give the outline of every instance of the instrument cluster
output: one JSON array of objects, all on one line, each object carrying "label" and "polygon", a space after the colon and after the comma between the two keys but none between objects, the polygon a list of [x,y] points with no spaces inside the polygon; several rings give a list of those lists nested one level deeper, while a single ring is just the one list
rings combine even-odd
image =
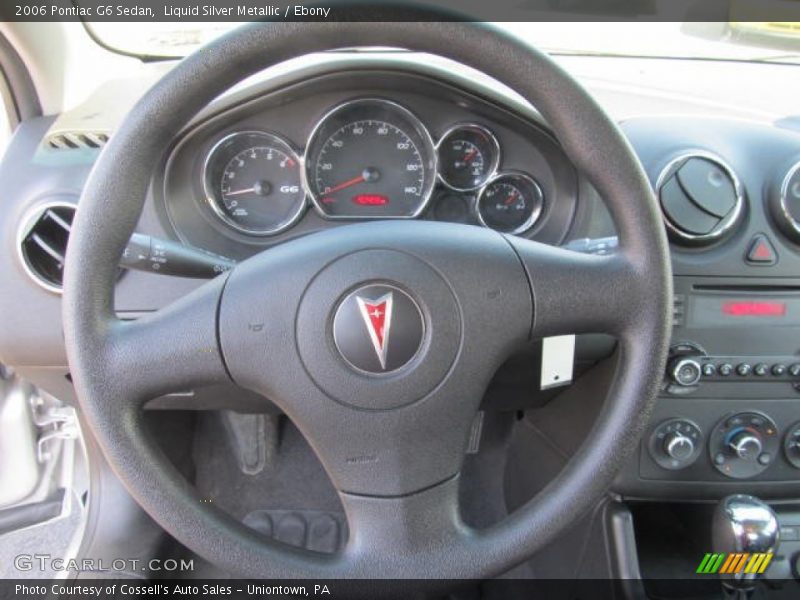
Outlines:
[{"label": "instrument cluster", "polygon": [[288,230],[300,220],[310,206],[325,219],[414,219],[429,210],[434,219],[461,222],[474,222],[505,233],[519,234],[531,230],[541,217],[546,200],[542,187],[532,175],[518,170],[502,170],[501,144],[490,128],[474,122],[456,122],[436,142],[422,121],[404,105],[380,98],[361,98],[336,105],[314,127],[303,151],[275,132],[249,130],[230,133],[217,142],[204,160],[203,189],[212,213],[227,226],[249,236],[271,236]]}]

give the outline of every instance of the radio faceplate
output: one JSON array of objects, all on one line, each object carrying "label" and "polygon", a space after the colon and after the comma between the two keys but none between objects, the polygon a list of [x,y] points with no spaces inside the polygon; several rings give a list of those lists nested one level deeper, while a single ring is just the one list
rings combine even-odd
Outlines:
[{"label": "radio faceplate", "polygon": [[690,396],[694,397],[767,399],[797,396],[800,400],[800,279],[747,279],[744,286],[741,279],[713,278],[675,277],[675,317],[673,327],[673,344],[663,391],[664,396]]}]

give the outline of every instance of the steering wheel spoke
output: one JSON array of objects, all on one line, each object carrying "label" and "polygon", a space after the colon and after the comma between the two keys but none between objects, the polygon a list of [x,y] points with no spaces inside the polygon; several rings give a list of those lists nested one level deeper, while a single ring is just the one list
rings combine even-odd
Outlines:
[{"label": "steering wheel spoke", "polygon": [[367,563],[376,556],[388,556],[392,555],[414,557],[415,564],[409,572],[407,564],[401,567],[399,563],[395,566],[394,577],[400,578],[412,571],[417,578],[436,577],[437,573],[434,557],[445,555],[470,535],[470,529],[461,521],[458,497],[459,479],[453,478],[431,488],[407,496],[387,498],[354,495],[345,493],[340,495],[349,524],[349,540],[344,552],[355,565]]},{"label": "steering wheel spoke", "polygon": [[104,369],[115,375],[114,386],[118,388],[118,394],[138,405],[163,394],[189,390],[195,387],[229,381],[217,340],[217,312],[226,275],[217,278],[163,309],[134,320],[111,320],[106,341],[107,363]]},{"label": "steering wheel spoke", "polygon": [[527,240],[516,238],[510,240],[521,259],[530,280],[534,298],[533,338],[565,334],[598,333],[620,334],[640,312],[637,305],[641,296],[641,279],[623,253],[618,253],[600,256],[580,253]]}]

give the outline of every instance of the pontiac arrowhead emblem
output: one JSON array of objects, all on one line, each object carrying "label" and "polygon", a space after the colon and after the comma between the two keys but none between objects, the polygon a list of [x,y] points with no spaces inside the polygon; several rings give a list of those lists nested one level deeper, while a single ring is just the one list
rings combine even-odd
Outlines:
[{"label": "pontiac arrowhead emblem", "polygon": [[362,318],[366,327],[374,349],[383,370],[386,370],[386,359],[389,337],[391,330],[391,323],[393,304],[393,293],[390,292],[376,300],[370,300],[359,296],[355,297]]},{"label": "pontiac arrowhead emblem", "polygon": [[423,344],[425,333],[425,325],[423,315],[419,307],[409,294],[400,288],[386,284],[367,284],[351,292],[337,306],[332,325],[334,342],[337,350],[350,366],[363,373],[381,375],[393,372],[405,366],[416,356]]}]

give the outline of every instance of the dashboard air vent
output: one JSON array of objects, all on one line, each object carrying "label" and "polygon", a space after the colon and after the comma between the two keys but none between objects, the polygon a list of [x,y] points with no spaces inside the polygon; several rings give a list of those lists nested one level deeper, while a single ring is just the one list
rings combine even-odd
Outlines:
[{"label": "dashboard air vent", "polygon": [[783,233],[795,243],[800,243],[800,161],[788,171],[783,180],[779,192],[770,194],[770,206],[773,216]]},{"label": "dashboard air vent", "polygon": [[35,208],[24,221],[20,230],[18,247],[23,265],[34,281],[49,291],[60,293],[62,288],[63,269],[67,244],[76,208],[74,204],[66,202],[51,202]]},{"label": "dashboard air vent", "polygon": [[47,136],[45,143],[46,147],[56,150],[91,149],[100,149],[109,141],[109,135],[104,132],[80,131],[73,131],[71,132],[60,132]]},{"label": "dashboard air vent", "polygon": [[720,158],[701,152],[692,152],[681,156],[671,161],[661,174],[657,183],[658,196],[666,225],[671,237],[677,241],[689,245],[704,245],[719,239],[731,231],[738,222],[743,210],[744,200],[743,188],[734,172]]}]

